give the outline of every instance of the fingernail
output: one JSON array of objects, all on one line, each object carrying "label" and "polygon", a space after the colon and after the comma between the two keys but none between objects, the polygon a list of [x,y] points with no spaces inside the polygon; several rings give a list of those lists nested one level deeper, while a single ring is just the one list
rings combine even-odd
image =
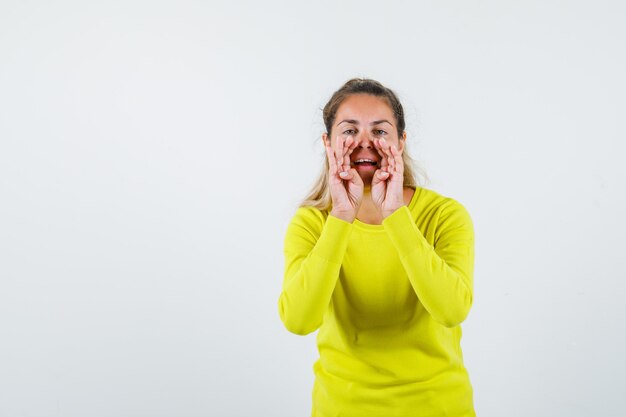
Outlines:
[{"label": "fingernail", "polygon": [[339,175],[340,177],[344,178],[349,175],[348,174],[348,173],[344,171],[345,172],[340,172]]}]

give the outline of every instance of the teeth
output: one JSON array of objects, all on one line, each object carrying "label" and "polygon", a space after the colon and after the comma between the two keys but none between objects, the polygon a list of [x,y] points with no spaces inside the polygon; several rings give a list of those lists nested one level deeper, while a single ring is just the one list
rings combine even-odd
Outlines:
[{"label": "teeth", "polygon": [[366,162],[374,163],[376,162],[370,159],[359,159],[355,161],[355,163],[359,163]]}]

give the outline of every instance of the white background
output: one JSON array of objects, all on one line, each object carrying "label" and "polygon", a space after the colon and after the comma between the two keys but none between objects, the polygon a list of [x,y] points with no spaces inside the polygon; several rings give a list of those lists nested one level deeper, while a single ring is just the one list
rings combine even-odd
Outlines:
[{"label": "white background", "polygon": [[276,304],[282,287],[282,245],[286,224],[322,166],[321,109],[334,90],[354,75],[375,78],[396,91],[406,107],[410,151],[430,176],[427,187],[463,202],[473,218],[476,232],[475,303],[464,326],[462,345],[479,416],[621,416],[625,407],[624,250],[626,103],[626,6],[621,1],[329,1],[305,2],[119,1],[0,1],[0,417],[38,416],[309,416],[316,334],[303,337],[288,333],[281,324]]}]

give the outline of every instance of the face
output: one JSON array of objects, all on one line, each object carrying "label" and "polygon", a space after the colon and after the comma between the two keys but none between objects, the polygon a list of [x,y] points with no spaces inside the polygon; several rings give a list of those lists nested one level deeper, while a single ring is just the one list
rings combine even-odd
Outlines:
[{"label": "face", "polygon": [[351,165],[359,173],[365,184],[370,184],[374,173],[380,166],[381,158],[373,144],[373,140],[383,138],[389,143],[396,146],[399,151],[403,152],[405,133],[403,133],[402,141],[398,138],[396,121],[391,108],[384,98],[366,94],[355,94],[346,98],[338,108],[330,135],[323,134],[324,144],[331,140],[331,146],[335,145],[338,135],[346,139],[350,136],[357,142],[357,146],[350,156]]}]

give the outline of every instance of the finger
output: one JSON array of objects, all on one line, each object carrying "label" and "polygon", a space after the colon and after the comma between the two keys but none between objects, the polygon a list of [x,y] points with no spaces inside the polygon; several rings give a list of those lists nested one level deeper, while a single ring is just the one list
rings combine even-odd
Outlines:
[{"label": "finger", "polygon": [[403,172],[403,163],[402,156],[400,152],[395,145],[390,148],[390,150],[394,158],[395,164],[395,170],[398,174],[399,173]]},{"label": "finger", "polygon": [[348,136],[345,141],[343,151],[343,170],[346,171],[350,169],[350,154],[351,154],[354,147],[351,149],[352,146],[355,142],[352,136]]},{"label": "finger", "polygon": [[388,167],[388,160],[386,154],[382,148],[382,144],[380,140],[377,139],[373,141],[375,149],[380,156],[381,158],[380,165],[380,169],[383,171],[387,171]]},{"label": "finger", "polygon": [[381,148],[381,139],[374,139],[373,141],[374,147],[376,151],[381,157],[382,158],[386,156]]},{"label": "finger", "polygon": [[389,177],[389,173],[380,169],[379,169],[375,171],[372,181],[372,187],[373,187],[382,182],[386,181]]},{"label": "finger", "polygon": [[351,168],[350,168],[348,172],[348,173],[350,177],[350,182],[357,186],[363,186],[363,182],[360,176],[356,170],[357,169]]},{"label": "finger", "polygon": [[347,153],[348,161],[348,168],[351,168],[350,157],[353,152],[357,147],[358,145],[358,143],[354,138],[351,144],[348,149]]},{"label": "finger", "polygon": [[388,144],[387,150],[388,154],[388,157],[390,165],[390,172],[396,172],[397,166],[397,161],[394,154],[393,155],[392,149],[393,145],[392,144]]},{"label": "finger", "polygon": [[345,170],[343,167],[343,151],[344,141],[343,137],[339,136],[337,136],[334,151],[337,167],[338,171],[340,172],[344,172]]},{"label": "finger", "polygon": [[336,175],[338,170],[337,169],[337,165],[333,150],[329,144],[326,144],[325,147],[327,157],[329,164],[329,174],[332,176]]},{"label": "finger", "polygon": [[387,164],[387,171],[392,172],[395,168],[395,161],[393,156],[390,150],[390,145],[383,137],[381,140],[381,148],[385,155]]}]

